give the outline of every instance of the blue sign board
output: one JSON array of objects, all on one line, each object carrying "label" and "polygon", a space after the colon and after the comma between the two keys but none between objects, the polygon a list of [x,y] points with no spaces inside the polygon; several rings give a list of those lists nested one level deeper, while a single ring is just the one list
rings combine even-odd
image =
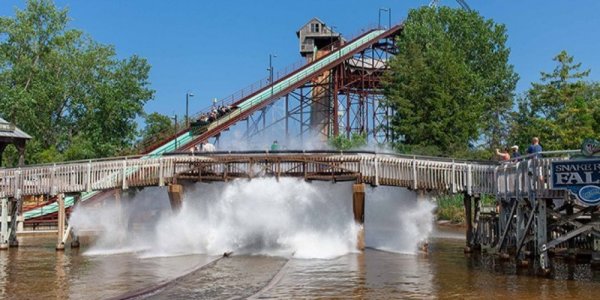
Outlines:
[{"label": "blue sign board", "polygon": [[585,204],[592,206],[600,204],[600,160],[570,160],[568,161],[560,161],[552,162],[552,185],[554,189],[560,189],[569,191]]}]

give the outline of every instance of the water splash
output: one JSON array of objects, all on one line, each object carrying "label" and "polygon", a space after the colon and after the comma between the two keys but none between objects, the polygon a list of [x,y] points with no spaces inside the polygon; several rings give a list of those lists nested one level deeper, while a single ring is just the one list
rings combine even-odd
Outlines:
[{"label": "water splash", "polygon": [[367,195],[367,205],[365,205],[365,242],[368,247],[394,252],[408,254],[413,254],[417,253],[419,244],[427,240],[433,229],[433,222],[434,218],[433,211],[435,206],[431,201],[423,200],[417,200],[415,192],[400,188],[383,187],[379,187],[370,191]]},{"label": "water splash", "polygon": [[[278,256],[293,256],[297,258],[332,258],[356,251],[358,227],[353,220],[351,194],[352,188],[350,183],[307,182],[289,178],[276,179],[264,178],[223,183],[185,185],[184,205],[179,213],[171,212],[165,188],[147,188],[130,199],[121,199],[122,209],[110,204],[99,208],[79,207],[73,213],[71,223],[77,231],[99,230],[99,238],[85,253],[89,255],[106,255],[125,252],[135,252],[140,258],[196,254],[220,255],[231,250],[236,254],[258,254]],[[418,243],[431,232],[432,206],[426,202],[415,202],[413,193],[395,188],[379,187],[368,192],[366,206],[366,236],[367,246],[398,252],[414,253]]]},{"label": "water splash", "polygon": [[[121,201],[130,204],[118,219],[119,212],[113,205],[97,209],[79,209],[74,212],[71,220],[73,227],[82,230],[96,228],[102,230],[99,239],[86,253],[94,255],[121,252],[139,252],[140,257],[182,255],[196,253],[216,255],[229,251],[239,254],[258,254],[290,256],[301,258],[331,258],[355,251],[358,227],[353,220],[351,202],[351,187],[347,184],[313,183],[283,177],[278,183],[275,179],[238,180],[229,183],[201,184],[186,186],[184,204],[178,215],[170,212],[165,189],[150,188],[135,196],[133,201]],[[153,218],[147,218],[144,228],[153,228],[145,232],[130,230],[120,220],[136,219],[135,215],[150,210],[162,211]]]}]

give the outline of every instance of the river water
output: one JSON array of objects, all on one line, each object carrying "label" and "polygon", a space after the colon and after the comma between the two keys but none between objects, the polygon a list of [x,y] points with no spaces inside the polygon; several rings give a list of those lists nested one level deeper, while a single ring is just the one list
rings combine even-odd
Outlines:
[{"label": "river water", "polygon": [[361,253],[352,253],[329,259],[300,259],[258,255],[234,255],[224,258],[199,254],[167,257],[153,257],[145,258],[129,253],[102,255],[84,255],[87,248],[85,244],[81,249],[68,249],[60,253],[54,250],[55,237],[23,237],[19,249],[0,252],[0,296],[5,299],[100,299],[116,297],[163,283],[185,275],[146,297],[150,299],[219,299],[244,298],[255,295],[260,299],[281,298],[333,298],[378,299],[403,298],[426,299],[467,298],[532,299],[536,298],[557,299],[598,299],[597,293],[600,288],[600,273],[592,272],[589,265],[555,262],[560,270],[554,274],[555,279],[535,276],[515,269],[510,262],[495,262],[488,257],[466,256],[462,251],[464,243],[461,233],[437,228],[432,234],[429,253],[401,254],[368,249]]},{"label": "river water", "polygon": [[[592,271],[589,265],[554,261],[555,271],[549,278],[535,276],[532,270],[516,269],[513,263],[496,260],[489,256],[467,256],[463,253],[464,233],[457,229],[434,227],[432,201],[417,201],[415,192],[389,187],[367,188],[365,208],[365,242],[369,248],[362,252],[356,251],[358,228],[352,214],[352,185],[348,183],[313,183],[283,178],[278,181],[271,179],[242,180],[226,183],[186,185],[182,211],[172,212],[164,189],[150,187],[123,200],[76,207],[69,222],[80,234],[93,229],[95,236],[82,238],[82,248],[55,252],[56,236],[21,236],[19,248],[0,252],[0,299],[102,299],[138,296],[150,299],[233,299],[241,298],[276,299],[330,299],[396,299],[499,298],[596,299],[600,284],[600,272]],[[428,237],[429,252],[418,252],[418,244]],[[222,253],[233,251],[233,255],[224,258]]]}]

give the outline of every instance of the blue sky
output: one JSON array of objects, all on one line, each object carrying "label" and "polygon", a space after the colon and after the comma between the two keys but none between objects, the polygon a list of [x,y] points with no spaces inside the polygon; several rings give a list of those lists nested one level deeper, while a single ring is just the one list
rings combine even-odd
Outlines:
[{"label": "blue sky", "polygon": [[[224,97],[268,75],[268,53],[277,54],[274,64],[276,70],[300,60],[296,30],[315,15],[347,36],[359,33],[361,29],[377,23],[379,7],[392,8],[392,22],[397,23],[405,18],[409,9],[428,4],[429,0],[308,0],[298,1],[274,0],[239,1],[230,0],[208,1],[92,0],[56,0],[57,6],[70,8],[71,27],[83,30],[99,42],[115,45],[119,56],[124,57],[136,54],[148,59],[152,67],[150,80],[156,92],[155,99],[147,104],[146,111],[183,115],[185,111],[185,92],[190,91],[196,95],[190,102],[190,113],[209,105],[211,99]],[[518,92],[526,90],[532,81],[538,81],[540,71],[551,71],[554,66],[551,58],[564,48],[587,68],[593,69],[589,79],[600,80],[600,37],[598,31],[600,27],[600,1],[594,0],[567,1],[563,0],[509,0],[483,1],[467,0],[470,6],[486,17],[507,25],[509,36],[508,45],[512,50],[510,60],[520,77]],[[0,15],[14,15],[14,7],[24,7],[24,1],[0,0]],[[456,7],[456,1],[442,0],[441,4]],[[382,22],[387,24],[387,17]]]}]

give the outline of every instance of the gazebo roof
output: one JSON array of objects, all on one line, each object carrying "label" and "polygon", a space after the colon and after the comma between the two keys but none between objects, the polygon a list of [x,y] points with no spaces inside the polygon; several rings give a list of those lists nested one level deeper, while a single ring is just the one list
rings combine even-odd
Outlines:
[{"label": "gazebo roof", "polygon": [[13,124],[7,121],[0,117],[0,138],[18,140],[28,140],[32,138],[31,136],[20,129]]}]

